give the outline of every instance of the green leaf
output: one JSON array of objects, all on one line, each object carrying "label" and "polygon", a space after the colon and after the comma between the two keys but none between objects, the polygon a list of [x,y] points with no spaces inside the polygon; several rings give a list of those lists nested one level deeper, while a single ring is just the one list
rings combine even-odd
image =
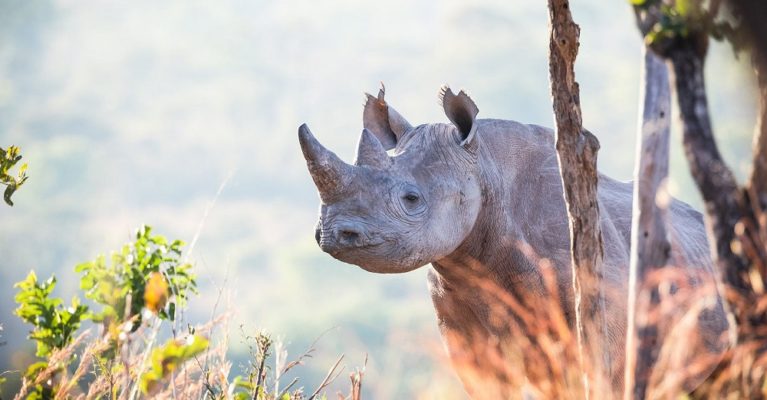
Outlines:
[{"label": "green leaf", "polygon": [[20,154],[20,149],[15,146],[10,146],[7,150],[0,148],[0,183],[6,185],[3,196],[6,203],[10,206],[14,206],[14,204],[10,197],[24,184],[27,179],[26,172],[28,165],[24,163],[20,168],[16,178],[8,173],[22,157]]},{"label": "green leaf", "polygon": [[[116,324],[121,324],[130,319],[133,321],[131,332],[139,328],[142,318],[132,318],[141,314],[142,309],[146,308],[155,313],[161,320],[174,319],[178,306],[183,307],[190,293],[197,293],[195,276],[191,274],[191,264],[181,264],[180,246],[184,243],[176,239],[170,243],[170,249],[166,237],[153,234],[151,227],[145,225],[136,230],[135,241],[127,244],[108,258],[101,256],[93,261],[80,264],[74,269],[81,274],[80,286],[85,292],[86,297],[103,306],[102,311],[96,314],[98,319],[103,319],[107,316],[113,317]],[[131,298],[130,308],[126,310],[126,298]],[[167,291],[162,287],[167,283]],[[164,281],[159,280],[160,275]]]},{"label": "green leaf", "polygon": [[29,365],[25,373],[25,376],[29,378],[34,377],[39,373],[44,370],[48,367],[48,362],[46,361],[39,361]]},{"label": "green leaf", "polygon": [[13,286],[20,290],[14,298],[18,306],[13,313],[34,327],[27,336],[37,343],[37,357],[48,357],[53,349],[60,349],[72,342],[75,332],[79,329],[81,322],[88,317],[88,308],[80,303],[79,299],[73,298],[70,308],[64,308],[62,298],[49,297],[56,285],[56,278],[52,276],[44,282],[39,282],[34,271],[30,271],[26,278]]},{"label": "green leaf", "polygon": [[9,206],[13,206],[14,204],[11,199],[11,197],[16,190],[17,188],[18,187],[14,184],[9,184],[4,191],[4,200]]},{"label": "green leaf", "polygon": [[676,10],[680,16],[685,17],[689,15],[693,7],[693,6],[690,1],[691,0],[676,0],[674,5],[676,9]]},{"label": "green leaf", "polygon": [[152,351],[151,358],[151,368],[141,376],[140,386],[143,393],[147,394],[153,391],[161,381],[165,379],[170,373],[176,370],[185,362],[191,359],[197,355],[207,350],[209,343],[207,339],[199,335],[191,335],[185,340],[170,340],[163,346]]}]

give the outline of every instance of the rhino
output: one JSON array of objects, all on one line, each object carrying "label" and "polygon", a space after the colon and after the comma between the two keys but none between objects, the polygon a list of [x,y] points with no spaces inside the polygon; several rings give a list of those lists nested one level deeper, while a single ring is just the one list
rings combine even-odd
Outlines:
[{"label": "rhino", "polygon": [[[386,102],[383,86],[376,97],[366,93],[362,130],[353,164],[346,163],[320,143],[304,123],[298,130],[299,143],[322,204],[314,237],[322,250],[337,259],[375,273],[406,273],[431,263],[427,281],[443,342],[458,374],[469,396],[490,398],[482,391],[497,374],[498,365],[489,363],[486,348],[517,339],[492,318],[493,301],[482,291],[489,286],[468,284],[469,276],[480,276],[530,309],[537,320],[553,318],[547,309],[535,309],[535,304],[547,304],[553,292],[570,328],[575,322],[568,222],[552,129],[502,119],[477,119],[479,108],[463,90],[456,94],[447,86],[440,91],[440,101],[449,122],[413,126]],[[622,393],[627,313],[627,295],[632,209],[632,183],[620,182],[600,173],[598,180],[598,202],[604,246],[604,277],[607,329],[603,342],[612,364],[609,372],[614,396]],[[701,213],[679,200],[671,199],[667,209],[671,242],[671,259],[698,284],[716,282]],[[724,350],[723,337],[728,325],[719,295],[714,304],[697,318],[702,340],[690,342],[689,355],[703,350],[718,355]],[[542,258],[550,266],[557,291],[548,289],[541,265]],[[515,368],[524,371],[518,359]],[[697,375],[704,378],[710,368]]]}]

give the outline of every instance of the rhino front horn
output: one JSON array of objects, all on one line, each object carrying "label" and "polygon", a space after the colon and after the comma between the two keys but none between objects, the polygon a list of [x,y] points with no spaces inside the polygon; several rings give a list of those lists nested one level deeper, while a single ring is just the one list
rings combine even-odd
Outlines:
[{"label": "rhino front horn", "polygon": [[324,147],[313,135],[306,124],[302,124],[299,128],[298,133],[300,145],[310,173],[315,184],[319,192],[320,197],[324,202],[330,199],[339,193],[341,189],[348,183],[351,178],[352,172],[352,166],[345,163],[335,154]]}]

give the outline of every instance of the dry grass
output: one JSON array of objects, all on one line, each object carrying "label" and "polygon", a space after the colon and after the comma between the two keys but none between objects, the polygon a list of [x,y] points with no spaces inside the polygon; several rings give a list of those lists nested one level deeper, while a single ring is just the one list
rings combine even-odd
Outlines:
[{"label": "dry grass", "polygon": [[[296,388],[297,378],[280,389],[280,379],[291,369],[301,366],[315,351],[315,343],[295,360],[287,362],[287,354],[283,349],[275,362],[275,370],[280,372],[272,375],[265,366],[273,345],[270,339],[265,347],[258,347],[252,355],[262,368],[256,371],[246,369],[245,373],[259,378],[256,388],[245,388],[238,384],[238,379],[230,379],[231,364],[226,355],[228,344],[226,328],[232,314],[228,312],[217,316],[204,324],[194,328],[195,334],[215,339],[204,353],[182,364],[158,385],[154,385],[148,393],[142,393],[140,386],[141,375],[148,369],[152,351],[158,348],[157,339],[160,328],[160,320],[155,320],[129,335],[123,335],[115,357],[110,358],[104,354],[115,347],[109,335],[94,336],[90,330],[82,333],[66,347],[55,350],[49,358],[47,367],[24,379],[21,388],[13,400],[25,399],[38,385],[44,388],[56,388],[50,394],[56,399],[111,399],[130,400],[143,398],[162,399],[244,399],[271,400],[275,399],[308,400],[319,398],[325,390],[343,371],[341,356],[318,387],[308,397],[302,388]],[[350,395],[339,395],[340,399],[359,400],[364,369],[351,373]],[[265,334],[259,333],[247,339],[268,338]]]},{"label": "dry grass", "polygon": [[[479,267],[463,274],[462,279],[475,293],[481,293],[484,302],[489,305],[487,311],[492,331],[498,333],[489,337],[482,331],[473,332],[466,336],[444,332],[446,341],[452,349],[462,349],[451,353],[453,366],[464,382],[469,382],[473,397],[484,399],[509,398],[556,398],[560,399],[577,398],[583,387],[576,336],[562,309],[552,264],[548,259],[537,259],[548,294],[537,299],[520,299],[499,286],[494,280],[475,272]],[[501,342],[498,337],[514,338]]]},{"label": "dry grass", "polygon": [[[662,339],[657,360],[650,375],[647,399],[738,399],[767,398],[767,297],[765,293],[767,242],[767,215],[761,212],[758,227],[742,227],[739,231],[740,248],[753,262],[750,271],[743,271],[750,288],[734,288],[724,283],[700,284],[706,280],[670,266],[652,273],[639,289],[638,303],[645,312],[637,315],[637,321],[656,326]],[[232,314],[225,312],[194,328],[196,333],[212,340],[207,351],[184,363],[146,395],[140,391],[139,382],[157,345],[160,321],[153,317],[136,332],[120,336],[119,350],[111,359],[103,354],[114,345],[109,334],[82,333],[69,345],[52,353],[47,367],[24,381],[15,399],[22,399],[38,385],[57,388],[55,399],[94,399],[107,398],[133,400],[138,398],[201,399],[317,399],[342,372],[342,355],[317,387],[306,395],[295,379],[285,383],[286,372],[305,363],[314,354],[316,342],[291,362],[280,343],[272,343],[268,336],[261,334],[252,335],[251,361],[241,381],[229,379],[232,365],[226,356],[228,323]],[[614,377],[599,377],[594,372],[603,369],[581,364],[572,318],[563,309],[554,264],[547,259],[522,249],[529,260],[537,265],[546,294],[533,298],[523,298],[503,288],[493,278],[479,273],[482,268],[469,268],[460,279],[472,292],[482,295],[492,335],[477,331],[466,335],[449,335],[444,339],[452,345],[451,362],[461,378],[473,388],[472,397],[479,399],[581,399],[587,391],[592,400],[623,397]],[[700,324],[717,305],[717,293],[722,293],[734,323],[729,329],[706,336],[700,334]],[[365,367],[350,373],[350,392],[337,395],[339,399],[360,400]],[[691,353],[684,350],[707,346],[721,351]],[[649,298],[652,291],[660,295],[658,307],[651,308]],[[250,389],[243,389],[243,382],[251,384]],[[133,321],[125,321],[123,328],[130,326]],[[275,368],[266,368],[267,361]]]},{"label": "dry grass", "polygon": [[733,334],[736,344],[725,353],[724,360],[705,383],[693,394],[695,398],[716,399],[767,399],[767,382],[765,373],[767,369],[767,297],[765,293],[767,273],[767,210],[761,209],[758,204],[752,204],[754,217],[753,221],[744,220],[736,226],[737,240],[731,244],[733,251],[749,260],[751,265],[747,271],[737,271],[746,287],[735,287],[725,282],[723,286],[723,293],[732,314],[732,320],[738,328]]},{"label": "dry grass", "polygon": [[[178,366],[176,370],[148,393],[142,393],[139,387],[141,376],[149,367],[151,352],[157,348],[161,321],[152,316],[137,332],[120,335],[119,351],[110,359],[103,354],[113,347],[113,336],[84,331],[69,345],[52,353],[47,367],[25,381],[15,399],[22,399],[38,385],[56,389],[55,399],[96,399],[107,398],[131,400],[142,398],[175,399],[317,399],[342,372],[343,355],[329,370],[324,380],[308,395],[297,384],[297,378],[285,383],[287,372],[304,364],[314,354],[316,342],[291,362],[280,343],[273,343],[266,334],[244,335],[252,343],[250,364],[242,380],[230,379],[232,364],[226,357],[228,324],[232,313],[225,312],[194,328],[194,333],[212,339],[206,352]],[[498,285],[495,280],[478,273],[480,267],[467,271],[462,279],[473,293],[481,293],[486,304],[489,324],[496,336],[477,331],[467,336],[454,335],[445,339],[461,351],[451,353],[453,367],[465,382],[471,382],[473,398],[481,399],[580,399],[587,390],[592,399],[621,398],[612,378],[596,376],[595,369],[581,363],[574,328],[562,306],[555,268],[550,260],[538,256],[527,249],[525,255],[538,266],[546,293],[536,298],[521,298]],[[717,337],[699,335],[699,323],[716,304],[717,286],[699,284],[703,279],[673,267],[667,267],[650,275],[639,291],[638,303],[648,308],[650,291],[656,290],[660,295],[660,305],[637,317],[657,326],[663,341],[649,381],[647,399],[685,398],[716,399],[764,398],[767,366],[767,326],[762,323],[767,307],[767,297],[756,289],[747,298],[743,291],[722,286],[727,302],[739,321],[752,321],[733,328],[729,334],[738,338],[736,344],[720,353],[689,354],[681,351],[706,342],[727,342],[728,331]],[[350,373],[350,392],[337,395],[338,399],[360,400],[365,367]],[[749,274],[753,282],[761,282],[765,265],[757,263]],[[121,330],[127,333],[133,321],[126,321]],[[700,385],[690,394],[690,381]],[[243,389],[242,382],[250,382],[251,390]],[[762,236],[750,240],[755,244]],[[763,236],[764,229],[755,232]],[[514,339],[501,341],[501,337]]]},{"label": "dry grass", "polygon": [[[472,388],[471,396],[478,399],[582,399],[586,390],[592,399],[622,398],[622,379],[595,376],[595,369],[588,365],[581,366],[574,328],[562,309],[553,268],[550,260],[527,254],[539,267],[548,293],[538,299],[520,299],[502,288],[493,279],[474,273],[467,273],[463,280],[489,304],[488,312],[492,331],[499,333],[490,337],[478,331],[468,337],[456,335],[445,339],[451,346],[462,350],[451,354],[454,369]],[[729,399],[764,398],[767,388],[765,378],[767,367],[767,328],[764,324],[732,326],[729,331],[721,323],[711,322],[711,313],[723,304],[717,302],[717,294],[721,291],[715,283],[673,266],[668,266],[651,274],[639,290],[646,312],[641,316],[648,323],[657,326],[661,340],[658,359],[653,367],[646,399],[675,399],[682,398]],[[767,306],[767,297],[760,293],[748,300],[733,298],[733,291],[723,287],[732,308],[747,310],[750,319],[763,318]],[[649,293],[654,290],[660,294],[662,300],[656,308],[649,309]],[[711,327],[706,335],[701,333],[701,324]],[[584,373],[588,380],[588,387],[584,386]],[[497,337],[513,338],[502,342]],[[730,340],[735,336],[739,337],[735,343]]]},{"label": "dry grass", "polygon": [[[463,379],[474,383],[473,397],[480,399],[579,399],[587,389],[591,398],[601,399],[621,397],[611,389],[612,383],[609,378],[600,379],[587,364],[582,370],[573,327],[562,307],[553,265],[550,260],[527,254],[538,265],[547,293],[538,299],[520,299],[497,285],[494,280],[472,273],[467,274],[465,281],[475,293],[483,293],[492,329],[500,334],[490,338],[478,332],[468,337],[450,337],[445,339],[458,345],[464,352],[452,354],[453,366]],[[734,333],[738,342],[721,354],[685,354],[682,349],[690,348],[696,341],[717,340],[698,335],[698,322],[716,303],[717,288],[713,285],[692,284],[699,280],[672,266],[653,273],[640,289],[640,303],[652,289],[661,294],[661,304],[643,317],[657,326],[664,340],[649,383],[648,398],[659,399],[685,397],[689,391],[689,381],[703,381],[689,398],[712,399],[764,398],[767,366],[767,326],[760,323],[767,308],[767,298],[760,292],[746,299],[741,292],[725,287],[726,299],[741,321],[755,321],[751,324],[739,324]],[[125,337],[111,365],[105,365],[103,354],[112,345],[109,335],[95,335],[90,331],[83,332],[69,345],[53,353],[46,368],[24,382],[15,399],[22,399],[37,385],[57,388],[55,399],[91,399],[108,398],[134,400],[139,398],[206,399],[236,399],[237,383],[229,378],[232,365],[226,356],[229,313],[226,312],[195,328],[195,333],[213,339],[207,351],[182,365],[148,394],[141,394],[138,383],[157,341],[160,325],[158,319]],[[305,363],[315,350],[315,343],[295,360],[289,362],[281,344],[258,342],[251,348],[253,381],[263,389],[257,399],[316,399],[341,373],[342,357],[330,368],[326,377],[309,396],[296,387],[298,381],[282,382],[287,372]],[[365,367],[350,374],[350,393],[337,395],[339,399],[360,400]],[[273,350],[274,369],[268,375],[264,365]],[[590,379],[588,389],[584,386],[583,373]],[[502,342],[497,337],[514,338]]]}]

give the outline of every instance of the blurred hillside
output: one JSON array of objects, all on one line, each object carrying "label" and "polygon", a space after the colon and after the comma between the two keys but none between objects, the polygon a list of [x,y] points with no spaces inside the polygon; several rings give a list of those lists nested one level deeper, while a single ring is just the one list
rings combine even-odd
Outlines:
[{"label": "blurred hillside", "polygon": [[[330,327],[301,383],[316,386],[338,352],[346,352],[351,366],[371,354],[364,388],[370,398],[462,398],[462,389],[442,359],[441,346],[425,282],[425,268],[402,276],[376,276],[336,261],[321,252],[312,239],[318,200],[297,145],[296,128],[306,121],[323,142],[349,161],[361,129],[362,91],[376,92],[379,80],[387,83],[387,98],[412,124],[446,121],[437,104],[437,91],[443,83],[468,90],[480,108],[480,115],[552,126],[547,64],[547,17],[545,3],[538,1],[396,1],[370,3],[349,1],[148,1],[0,0],[0,145],[18,144],[30,166],[28,183],[15,196],[16,207],[0,207],[0,255],[0,319],[8,345],[0,348],[0,370],[17,369],[32,345],[24,339],[27,329],[12,316],[14,284],[32,267],[41,275],[56,272],[66,298],[76,289],[72,266],[121,245],[142,222],[169,236],[190,242],[201,225],[201,234],[191,256],[199,271],[202,296],[192,301],[189,322],[209,319],[220,286],[231,290],[232,327],[265,328],[284,337],[292,354],[302,351],[314,338]],[[640,42],[627,2],[586,0],[573,3],[582,31],[578,70],[585,125],[601,139],[600,168],[605,174],[629,180],[633,168]],[[755,100],[742,65],[735,62],[729,49],[716,43],[707,69],[714,121],[726,157],[742,177],[749,159]],[[678,197],[698,205],[675,137],[672,188]],[[238,352],[239,338],[234,328],[230,342]]]}]

